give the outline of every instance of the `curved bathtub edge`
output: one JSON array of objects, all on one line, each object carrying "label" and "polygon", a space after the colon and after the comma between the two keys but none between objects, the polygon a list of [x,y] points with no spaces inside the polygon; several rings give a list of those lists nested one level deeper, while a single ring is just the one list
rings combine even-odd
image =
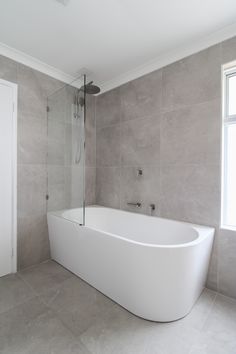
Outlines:
[{"label": "curved bathtub edge", "polygon": [[[60,218],[64,219],[70,222],[75,224],[75,227],[83,227],[91,229],[95,231],[104,233],[108,235],[125,241],[131,243],[138,245],[147,247],[160,248],[171,248],[169,249],[175,248],[190,247],[198,244],[203,241],[207,237],[214,237],[215,232],[215,228],[210,226],[206,226],[180,221],[164,218],[154,216],[156,218],[169,221],[188,226],[197,232],[198,236],[195,240],[179,244],[163,245],[136,241],[107,231],[103,231],[102,229],[98,228],[85,225],[80,225],[79,222],[63,216],[64,213],[69,211],[67,210],[51,211],[46,214],[49,215],[53,215]],[[111,209],[114,210],[121,211],[125,213],[129,213],[136,216],[140,214],[132,212],[128,212],[118,209]],[[88,206],[88,208],[97,208],[110,209],[105,207],[94,205],[96,206]],[[141,215],[148,218],[152,218],[154,217],[142,214]],[[73,211],[79,209],[79,208],[68,209]]]}]

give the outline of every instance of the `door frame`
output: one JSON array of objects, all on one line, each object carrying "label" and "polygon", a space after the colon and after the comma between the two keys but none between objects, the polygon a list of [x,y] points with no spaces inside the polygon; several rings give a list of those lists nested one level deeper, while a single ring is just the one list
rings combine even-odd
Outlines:
[{"label": "door frame", "polygon": [[12,133],[13,131],[12,152],[13,150],[12,163],[12,216],[13,220],[11,240],[12,242],[12,253],[11,268],[11,272],[14,273],[17,271],[17,97],[18,85],[14,83],[7,81],[3,79],[0,79],[0,84],[7,86],[12,88],[13,94],[12,100],[13,108]]}]

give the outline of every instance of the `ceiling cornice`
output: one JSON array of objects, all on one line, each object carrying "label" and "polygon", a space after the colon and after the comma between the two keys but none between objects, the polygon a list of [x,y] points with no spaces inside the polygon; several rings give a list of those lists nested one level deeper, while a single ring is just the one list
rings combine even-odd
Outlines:
[{"label": "ceiling cornice", "polygon": [[[205,49],[215,44],[219,43],[236,35],[236,23],[235,23],[216,32],[193,43],[189,43],[183,47],[177,48],[174,50],[164,53],[156,58],[123,74],[118,76],[111,80],[100,84],[101,88],[101,93],[108,91],[112,89],[158,69],[159,69],[176,61]],[[43,73],[61,81],[66,83],[70,83],[77,78],[68,74],[35,58],[25,53],[8,46],[5,44],[0,42],[0,54]]]},{"label": "ceiling cornice", "polygon": [[211,46],[233,37],[236,35],[236,23],[233,24],[213,33],[210,35],[192,43],[188,43],[187,45],[165,53],[150,61],[123,74],[118,76],[112,80],[106,82],[101,85],[101,92],[103,93],[135,79],[149,73],[166,66],[177,61],[207,48]]},{"label": "ceiling cornice", "polygon": [[6,45],[6,44],[0,42],[0,55],[6,56],[7,57],[15,61],[25,65],[43,73],[61,81],[66,83],[70,83],[74,80],[76,79],[76,78],[64,72],[37,59],[36,58],[22,52]]}]

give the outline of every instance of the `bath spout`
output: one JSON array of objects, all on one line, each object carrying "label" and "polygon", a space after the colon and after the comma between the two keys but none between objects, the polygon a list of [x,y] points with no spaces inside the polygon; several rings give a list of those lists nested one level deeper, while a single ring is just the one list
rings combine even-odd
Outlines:
[{"label": "bath spout", "polygon": [[130,202],[128,202],[127,205],[133,206],[137,208],[141,208],[142,204],[139,202],[134,203]]}]

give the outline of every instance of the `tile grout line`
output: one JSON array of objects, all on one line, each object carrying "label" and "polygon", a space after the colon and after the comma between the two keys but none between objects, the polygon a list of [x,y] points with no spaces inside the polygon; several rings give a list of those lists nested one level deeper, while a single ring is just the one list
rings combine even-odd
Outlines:
[{"label": "tile grout line", "polygon": [[[195,341],[191,346],[189,350],[188,354],[194,354],[193,351],[195,345],[198,340],[199,337],[203,330],[204,326],[206,323],[211,314],[216,301],[217,295],[218,293],[214,291],[213,291],[215,294],[213,299],[208,312],[203,322],[201,330],[200,329],[199,333],[195,339]],[[211,291],[213,290],[207,289]]]},{"label": "tile grout line", "polygon": [[24,271],[32,269],[38,266],[46,263],[52,261],[52,259],[50,258],[48,259],[43,261],[39,263],[31,265],[27,267],[20,269],[15,273],[18,274],[21,272],[25,272]]},{"label": "tile grout line", "polygon": [[123,123],[127,123],[139,120],[153,119],[157,117],[159,114],[162,118],[166,113],[169,113],[181,110],[186,109],[193,107],[203,105],[207,105],[205,104],[220,100],[222,98],[219,96],[214,97],[216,98],[212,98],[208,100],[199,102],[196,103],[183,105],[171,108],[166,110],[162,108],[158,110],[155,114],[149,114],[146,116],[142,116],[135,118],[124,120],[119,120],[118,122],[114,123],[110,123],[103,125],[99,126],[96,126],[96,132],[105,128],[111,127],[123,124]]},{"label": "tile grout line", "polygon": [[[42,293],[38,293],[30,284],[29,282],[25,280],[22,276],[17,273],[19,277],[32,291],[35,295],[33,298],[37,298],[42,305],[44,305],[47,310],[47,311],[51,311],[53,314],[62,325],[62,326],[66,328],[76,341],[76,342],[80,343],[85,346],[89,353],[90,353],[89,349],[85,345],[75,334],[60,318],[57,314],[57,312],[49,305],[51,304],[47,304],[42,297]],[[13,307],[11,309],[26,303],[31,299],[29,299],[18,305]],[[58,294],[58,292],[57,292],[53,299],[54,300]],[[59,290],[60,286],[58,286],[57,290]],[[67,279],[63,281],[63,282],[67,280]]]},{"label": "tile grout line", "polygon": [[[22,278],[18,273],[19,272],[15,273],[16,276],[21,280],[22,280],[25,285],[27,285],[27,289],[28,287],[32,292],[32,296],[31,296],[28,298],[19,303],[16,304],[9,307],[7,310],[0,313],[0,317],[3,314],[7,313],[7,312],[12,310],[20,306],[25,304],[31,300],[35,298],[37,298],[39,297],[37,293],[35,291],[31,286],[30,284],[29,284],[23,279]],[[9,276],[10,278],[10,275]]]},{"label": "tile grout line", "polygon": [[[78,336],[73,331],[58,315],[57,311],[52,307],[52,303],[56,298],[58,294],[58,292],[62,284],[71,278],[67,278],[69,279],[65,279],[60,285],[56,286],[55,291],[56,289],[56,293],[48,304],[42,297],[43,293],[38,293],[35,291],[38,294],[37,297],[41,304],[42,303],[47,309],[47,311],[51,311],[53,314],[62,325],[62,326],[66,328],[76,341],[76,342],[80,343],[84,346],[85,346],[88,351],[88,352],[92,354],[85,344],[84,344],[80,338],[80,337],[86,330],[83,332]],[[52,288],[45,290],[47,291],[54,288]],[[27,280],[26,283],[28,283]]]},{"label": "tile grout line", "polygon": [[17,273],[18,277],[30,288],[33,293],[34,293],[35,297],[39,297],[39,293],[37,293],[37,291],[33,288],[29,282],[24,279],[20,273],[21,272]]},{"label": "tile grout line", "polygon": [[6,313],[15,309],[23,305],[28,303],[30,300],[35,299],[39,296],[33,296],[25,300],[10,307],[6,310],[0,313],[0,318],[1,316],[1,315],[6,314]]},{"label": "tile grout line", "polygon": [[218,290],[216,293],[217,298],[218,296],[223,297],[232,301],[235,302],[236,305],[236,298],[225,295],[224,294],[219,292]]}]

